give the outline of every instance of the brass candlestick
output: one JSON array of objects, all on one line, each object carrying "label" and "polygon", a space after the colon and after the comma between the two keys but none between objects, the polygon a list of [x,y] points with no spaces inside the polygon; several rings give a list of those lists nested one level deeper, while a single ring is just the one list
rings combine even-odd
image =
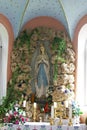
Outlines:
[{"label": "brass candlestick", "polygon": [[63,125],[62,118],[61,116],[60,119],[58,123],[59,126]]},{"label": "brass candlestick", "polygon": [[66,119],[67,119],[66,110],[66,109],[65,107],[63,114],[63,118]]},{"label": "brass candlestick", "polygon": [[54,118],[58,117],[57,116],[57,111],[56,113],[57,109],[57,102],[54,102]]},{"label": "brass candlestick", "polygon": [[73,119],[69,119],[68,125],[71,126],[73,125],[72,120]]},{"label": "brass candlestick", "polygon": [[34,108],[33,115],[33,121],[36,122],[37,118],[36,108],[35,110]]},{"label": "brass candlestick", "polygon": [[54,119],[52,118],[50,118],[50,125],[54,125]]},{"label": "brass candlestick", "polygon": [[56,110],[58,109],[54,108],[54,118],[57,118],[57,115]]}]

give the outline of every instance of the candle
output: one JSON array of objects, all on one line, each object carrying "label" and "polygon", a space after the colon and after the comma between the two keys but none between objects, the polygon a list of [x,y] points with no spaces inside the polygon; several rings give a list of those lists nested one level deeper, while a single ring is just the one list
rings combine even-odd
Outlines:
[{"label": "candle", "polygon": [[34,108],[37,108],[37,103],[34,102]]},{"label": "candle", "polygon": [[33,107],[33,121],[35,122],[37,119],[37,103],[34,102]]},{"label": "candle", "polygon": [[54,118],[54,106],[52,104],[51,109],[51,118]]},{"label": "candle", "polygon": [[54,102],[54,108],[57,108],[57,102]]},{"label": "candle", "polygon": [[64,104],[67,109],[68,107],[68,101],[64,101]]},{"label": "candle", "polygon": [[69,104],[69,119],[72,119],[72,104]]},{"label": "candle", "polygon": [[23,103],[23,107],[26,107],[26,100],[24,100]]}]

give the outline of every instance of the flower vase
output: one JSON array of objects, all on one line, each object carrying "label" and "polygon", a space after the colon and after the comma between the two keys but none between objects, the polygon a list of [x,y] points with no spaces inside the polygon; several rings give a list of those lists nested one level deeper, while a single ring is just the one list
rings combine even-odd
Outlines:
[{"label": "flower vase", "polygon": [[73,121],[74,126],[75,124],[79,124],[80,122],[80,116],[74,116]]}]

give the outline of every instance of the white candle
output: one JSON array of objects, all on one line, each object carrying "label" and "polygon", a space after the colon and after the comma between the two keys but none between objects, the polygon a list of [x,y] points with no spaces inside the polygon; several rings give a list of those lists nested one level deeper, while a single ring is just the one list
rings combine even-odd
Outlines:
[{"label": "white candle", "polygon": [[57,102],[54,102],[54,108],[57,108]]},{"label": "white candle", "polygon": [[68,107],[68,101],[64,101],[64,104],[67,109]]},{"label": "white candle", "polygon": [[23,107],[26,107],[26,100],[24,100],[23,103]]},{"label": "white candle", "polygon": [[52,104],[51,109],[51,118],[54,118],[54,106]]},{"label": "white candle", "polygon": [[34,108],[37,108],[37,103],[34,102]]},{"label": "white candle", "polygon": [[69,104],[69,119],[72,119],[72,104]]}]

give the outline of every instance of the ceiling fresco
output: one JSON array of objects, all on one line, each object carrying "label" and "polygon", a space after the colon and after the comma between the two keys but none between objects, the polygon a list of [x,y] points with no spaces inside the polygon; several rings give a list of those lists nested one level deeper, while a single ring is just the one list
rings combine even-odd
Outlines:
[{"label": "ceiling fresco", "polygon": [[77,0],[79,1],[73,0],[20,0],[22,1],[14,0],[0,0],[0,13],[6,16],[9,20],[12,25],[14,33],[14,35],[16,38],[18,34],[22,28],[24,24],[28,22],[30,20],[36,17],[41,16],[47,16],[52,17],[59,20],[64,26],[66,29],[68,33],[72,40],[74,34],[75,28],[77,24],[82,17],[87,14],[87,0]]}]

